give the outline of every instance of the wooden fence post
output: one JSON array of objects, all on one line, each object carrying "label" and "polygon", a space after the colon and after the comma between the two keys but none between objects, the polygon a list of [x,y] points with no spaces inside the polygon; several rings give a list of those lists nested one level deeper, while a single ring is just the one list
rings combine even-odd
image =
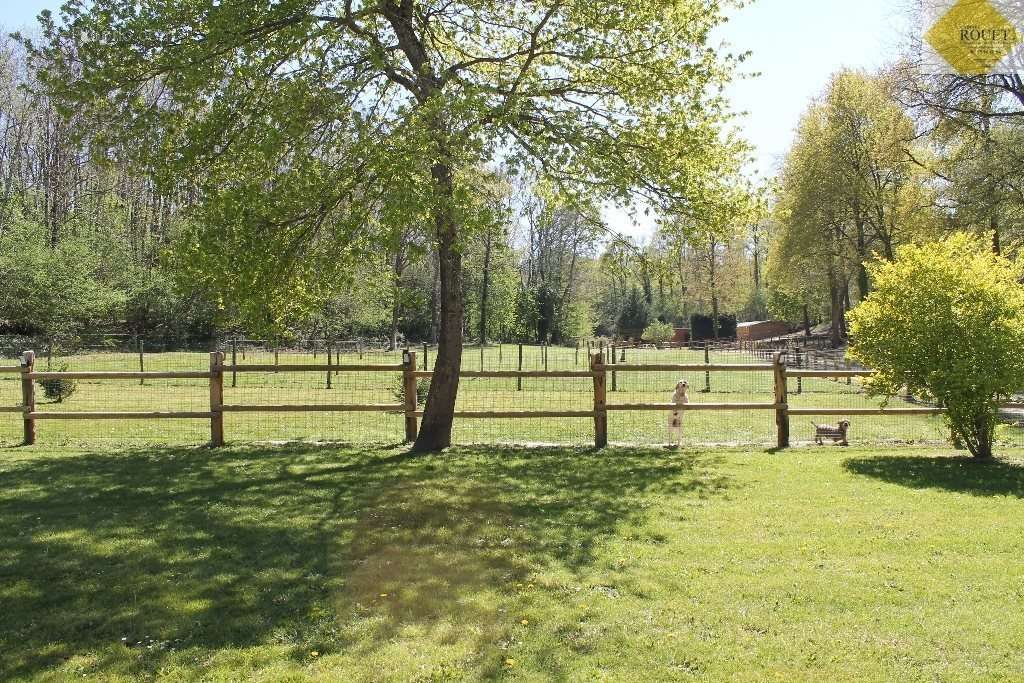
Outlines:
[{"label": "wooden fence post", "polygon": [[219,447],[224,445],[223,411],[223,364],[224,356],[222,352],[216,351],[210,353],[210,381],[211,443],[211,447]]},{"label": "wooden fence post", "polygon": [[[522,343],[519,343],[518,348],[518,370],[521,371],[523,370],[523,347]],[[522,376],[517,377],[517,391],[522,391]]]},{"label": "wooden fence post", "polygon": [[603,352],[591,354],[590,363],[591,370],[595,373],[593,379],[594,401],[595,448],[601,448],[607,446],[607,421],[606,398],[606,375]]},{"label": "wooden fence post", "polygon": [[[144,373],[144,341],[141,337],[137,337],[137,346],[139,361],[139,371]],[[144,386],[144,378],[140,377],[139,384]]]},{"label": "wooden fence post", "polygon": [[[800,346],[798,346],[795,351],[796,357],[796,365],[797,369],[801,369],[804,367],[804,363],[803,359],[805,354],[802,355]],[[796,394],[802,394],[802,378],[798,376],[797,381]]]},{"label": "wooden fence post", "polygon": [[22,401],[22,405],[24,412],[23,420],[24,428],[23,445],[33,445],[35,441],[35,420],[30,415],[35,409],[35,402],[34,381],[28,377],[34,371],[35,352],[31,350],[23,352],[21,367]]},{"label": "wooden fence post", "polygon": [[[709,343],[708,341],[704,341],[704,365],[710,365]],[[706,370],[705,375],[705,387],[703,390],[704,393],[711,393],[710,378],[710,372]]]},{"label": "wooden fence post", "polygon": [[417,436],[417,419],[415,413],[418,407],[417,384],[417,379],[413,374],[416,370],[416,353],[406,350],[403,355],[403,378],[405,413],[405,442],[410,443],[414,442]]},{"label": "wooden fence post", "polygon": [[776,410],[777,448],[789,448],[789,435],[790,431],[789,416],[787,405],[787,382],[786,367],[782,360],[783,352],[776,352],[773,359],[774,371],[774,382]]},{"label": "wooden fence post", "polygon": [[332,343],[329,341],[327,345],[327,362],[328,368],[326,374],[326,389],[332,389],[332,371],[331,369],[333,356],[332,355]]}]

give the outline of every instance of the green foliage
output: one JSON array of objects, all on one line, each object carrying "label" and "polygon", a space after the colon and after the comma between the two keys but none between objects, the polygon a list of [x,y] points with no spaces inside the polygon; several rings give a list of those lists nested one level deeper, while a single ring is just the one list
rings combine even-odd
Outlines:
[{"label": "green foliage", "polygon": [[617,321],[618,333],[622,336],[636,335],[646,328],[649,320],[649,312],[645,302],[638,288],[633,286],[627,296]]},{"label": "green foliage", "polygon": [[875,287],[870,296],[848,315],[853,341],[849,355],[878,371],[867,386],[874,395],[894,396],[904,387],[910,394],[934,400],[947,409],[947,419],[955,440],[964,444],[975,457],[990,457],[999,402],[1024,386],[1024,288],[1020,283],[1024,268],[992,253],[983,241],[962,232],[936,243],[900,247],[895,261],[871,266]]},{"label": "green foliage", "polygon": [[564,320],[563,339],[583,339],[592,337],[595,328],[594,315],[590,302],[583,300],[572,303],[568,306],[566,316]]},{"label": "green foliage", "polygon": [[735,315],[720,315],[717,320],[717,336],[716,332],[716,320],[713,315],[695,314],[690,317],[690,340],[706,340],[718,338],[727,339],[736,337],[737,321]]},{"label": "green foliage", "polygon": [[522,284],[518,289],[516,295],[512,321],[509,327],[509,335],[512,340],[523,342],[535,341],[539,317],[539,306],[535,291]]},{"label": "green foliage", "polygon": [[[416,400],[418,406],[423,406],[429,393],[431,382],[430,378],[418,378],[416,386]],[[406,399],[406,394],[404,380],[402,376],[397,376],[393,382],[392,389],[392,394],[399,403],[404,403]]]},{"label": "green foliage", "polygon": [[645,341],[657,343],[662,343],[670,341],[674,335],[674,327],[669,323],[665,322],[655,321],[648,325],[643,331],[642,338]]},{"label": "green foliage", "polygon": [[801,320],[806,299],[807,292],[795,291],[779,286],[768,289],[767,304],[767,310],[773,319],[789,321],[796,321]]},{"label": "green foliage", "polygon": [[71,338],[83,329],[99,321],[109,319],[127,300],[124,290],[117,281],[119,263],[103,257],[102,251],[87,239],[67,235],[56,244],[48,244],[43,229],[20,221],[0,238],[0,313],[8,323],[58,340]]},{"label": "green foliage", "polygon": [[579,3],[485,1],[454,3],[343,3],[273,2],[182,3],[178,0],[152,0],[143,12],[119,0],[68,0],[58,18],[43,14],[41,42],[25,41],[44,68],[40,78],[65,111],[103,128],[89,143],[105,154],[113,146],[168,187],[185,179],[203,199],[176,250],[188,281],[224,295],[239,317],[274,326],[303,316],[353,283],[350,265],[379,252],[411,227],[441,245],[440,227],[451,228],[456,250],[466,246],[494,221],[494,207],[478,201],[479,167],[498,157],[526,176],[550,177],[571,200],[625,204],[639,198],[656,209],[701,215],[726,212],[741,200],[734,188],[745,145],[723,129],[730,115],[722,92],[738,59],[707,44],[710,31],[726,19],[723,2],[698,0]]},{"label": "green foliage", "polygon": [[[76,380],[67,378],[46,378],[37,380],[38,384],[42,387],[45,397],[55,402],[60,403],[69,398],[77,390],[77,384]],[[68,372],[68,364],[63,363],[53,368],[54,372]]]}]

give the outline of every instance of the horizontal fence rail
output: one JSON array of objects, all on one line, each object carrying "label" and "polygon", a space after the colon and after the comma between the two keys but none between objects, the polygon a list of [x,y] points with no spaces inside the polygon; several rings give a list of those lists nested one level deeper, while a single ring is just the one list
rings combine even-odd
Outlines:
[{"label": "horizontal fence rail", "polygon": [[[425,413],[418,390],[420,380],[432,379],[434,372],[419,367],[415,351],[405,351],[401,363],[343,363],[332,361],[328,354],[326,363],[225,363],[224,352],[211,352],[208,369],[173,371],[35,371],[35,353],[24,352],[20,366],[0,366],[0,373],[20,374],[22,397],[21,405],[0,407],[2,413],[21,414],[24,425],[24,444],[34,444],[36,420],[125,420],[180,419],[209,420],[211,446],[224,444],[224,413],[378,413],[404,416],[406,441],[415,440],[419,421]],[[829,407],[794,405],[790,400],[790,389],[800,393],[804,379],[826,379],[849,384],[852,379],[871,377],[871,370],[810,369],[786,367],[784,352],[775,351],[769,363],[712,363],[706,355],[704,363],[625,363],[623,354],[588,349],[589,363],[579,363],[578,350],[576,363],[586,370],[463,370],[458,375],[465,379],[485,378],[515,380],[518,391],[522,389],[524,379],[543,380],[589,379],[585,390],[574,384],[572,394],[586,393],[593,402],[584,409],[456,409],[455,419],[585,419],[593,421],[595,446],[602,447],[608,443],[608,414],[643,411],[662,412],[773,411],[777,446],[789,446],[789,422],[793,416],[930,416],[944,414],[944,408],[928,406],[896,407]],[[198,410],[37,410],[34,384],[51,380],[150,380],[160,379],[206,380],[209,386],[209,407]],[[329,389],[331,375],[339,373],[394,373],[401,391],[396,402],[285,403],[224,402],[224,374],[247,373],[325,373]],[[616,381],[631,373],[702,373],[708,383],[713,373],[735,373],[770,374],[771,391],[764,401],[694,401],[686,403],[658,402],[608,402],[608,388],[616,395]],[[1024,403],[1002,403],[1003,409],[1024,409]],[[543,390],[557,394],[566,393],[555,387]]]},{"label": "horizontal fence rail", "polygon": [[704,402],[683,404],[669,403],[644,403],[622,404],[607,404],[606,411],[625,411],[668,410],[683,412],[688,411],[717,411],[740,410],[773,410],[788,409],[786,404],[752,402],[754,403],[717,403]]},{"label": "horizontal fence rail", "polygon": [[406,367],[402,364],[309,364],[238,364],[221,366],[223,371],[228,372],[357,372],[402,372]]},{"label": "horizontal fence rail", "polygon": [[27,418],[32,419],[71,420],[82,419],[211,419],[217,416],[213,411],[176,411],[106,412],[78,411],[44,412],[34,411],[26,413]]},{"label": "horizontal fence rail", "polygon": [[221,406],[221,411],[232,412],[404,412],[405,406],[402,402],[397,404],[296,404],[262,405],[257,404],[241,405],[225,404]]},{"label": "horizontal fence rail", "polygon": [[46,371],[44,372],[33,372],[25,373],[28,379],[34,380],[43,379],[67,379],[71,380],[86,379],[204,379],[213,377],[212,372],[192,371],[64,371],[60,372]]}]

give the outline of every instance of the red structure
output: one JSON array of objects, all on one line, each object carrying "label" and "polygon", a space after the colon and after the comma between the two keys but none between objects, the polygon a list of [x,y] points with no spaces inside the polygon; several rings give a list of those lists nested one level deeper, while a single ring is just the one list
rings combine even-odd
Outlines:
[{"label": "red structure", "polygon": [[751,322],[737,323],[737,341],[755,341],[787,334],[793,330],[789,323],[782,321],[755,321]]},{"label": "red structure", "polygon": [[674,328],[674,335],[671,341],[674,343],[685,343],[689,341],[690,337],[690,332],[689,328],[684,327],[680,328]]}]

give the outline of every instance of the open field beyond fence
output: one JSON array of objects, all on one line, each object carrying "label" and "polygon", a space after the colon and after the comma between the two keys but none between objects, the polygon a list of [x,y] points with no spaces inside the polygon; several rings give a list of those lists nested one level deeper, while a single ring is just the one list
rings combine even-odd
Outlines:
[{"label": "open field beyond fence", "polygon": [[[234,350],[238,367],[280,365],[282,371],[231,371],[231,348],[226,349],[222,401],[227,407],[223,421],[227,441],[322,440],[362,443],[398,443],[405,437],[400,371],[285,371],[285,367],[327,363],[324,353],[277,351],[242,347]],[[587,348],[523,347],[522,362],[515,344],[465,350],[463,372],[502,371],[549,372],[549,376],[505,377],[462,377],[457,410],[464,412],[509,412],[582,413],[580,417],[457,419],[454,440],[463,443],[550,443],[585,444],[594,442],[594,384],[587,367]],[[78,378],[75,393],[63,403],[48,401],[36,386],[37,431],[39,442],[56,445],[108,441],[131,443],[197,444],[209,441],[210,381],[202,375],[192,378]],[[622,404],[665,404],[677,379],[688,379],[692,404],[773,404],[773,373],[740,370],[630,371],[625,367],[674,364],[699,365],[707,360],[714,366],[746,366],[764,362],[746,352],[691,349],[628,349],[624,360],[619,349],[612,365],[609,352],[605,354],[608,438],[611,443],[655,444],[668,442],[667,410],[618,410]],[[787,402],[791,411],[818,409],[834,414],[819,416],[790,415],[792,443],[808,442],[813,436],[811,421],[833,422],[849,410],[852,442],[858,443],[943,443],[948,436],[940,415],[863,415],[855,412],[879,408],[882,402],[863,393],[860,377],[810,378],[788,377]],[[777,438],[775,412],[763,408],[687,412],[684,419],[684,444],[774,444]],[[141,359],[134,353],[94,352],[55,359],[72,372],[138,372]],[[209,352],[146,353],[141,364],[146,372],[208,372]],[[192,419],[45,419],[42,413],[183,412],[203,416]],[[354,351],[332,356],[333,364],[396,367],[402,363],[402,352]],[[18,373],[0,373],[0,400],[8,409],[18,406],[22,387]],[[0,440],[9,445],[22,440],[21,415],[15,412],[0,413]],[[1024,436],[1012,413],[999,431],[998,439],[1003,446],[1024,444]],[[243,406],[312,406],[305,411],[242,412]],[[334,411],[331,406],[380,405],[372,412]],[[917,403],[895,398],[887,408],[922,409]],[[415,368],[423,375],[423,348],[419,347]],[[46,371],[46,359],[37,359],[35,371]],[[550,376],[559,372],[580,372],[578,377]],[[427,349],[427,368],[433,363],[433,349]]]}]

